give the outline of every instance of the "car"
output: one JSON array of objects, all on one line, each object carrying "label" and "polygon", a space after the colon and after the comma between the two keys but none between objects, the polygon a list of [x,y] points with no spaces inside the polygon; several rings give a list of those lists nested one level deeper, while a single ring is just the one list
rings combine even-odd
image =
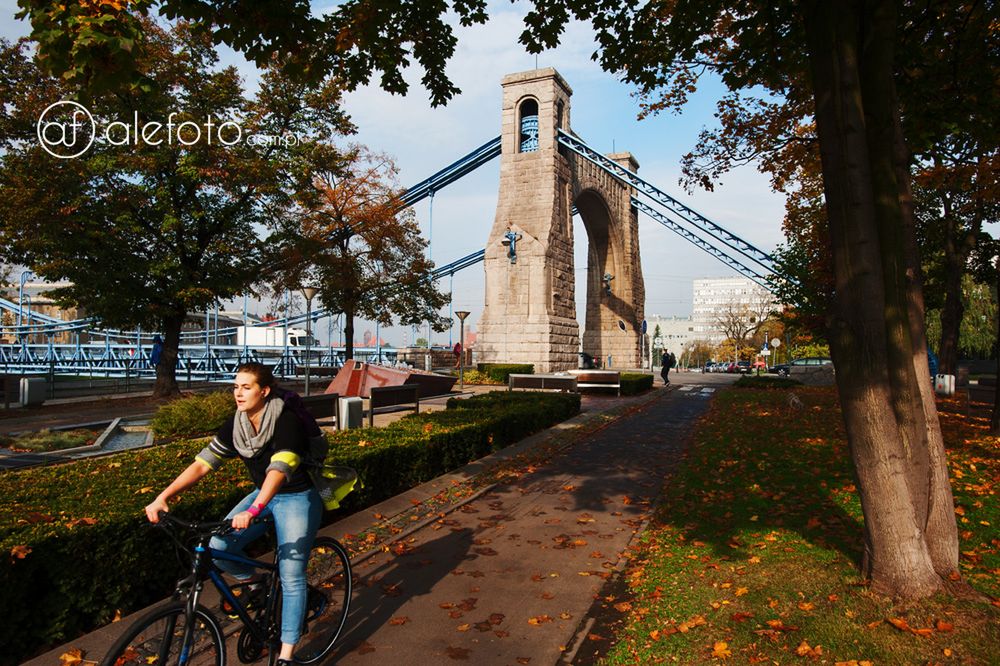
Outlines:
[{"label": "car", "polygon": [[828,357],[802,357],[804,358],[795,359],[788,363],[784,364],[779,364],[772,366],[770,372],[786,377],[793,373],[797,369],[803,371],[810,367],[814,368],[821,366],[832,365],[832,360]]},{"label": "car", "polygon": [[709,361],[704,364],[703,371],[705,373],[710,373],[716,371],[715,366],[717,365],[714,361]]},{"label": "car", "polygon": [[749,374],[752,372],[751,361],[739,361],[735,370],[741,374]]},{"label": "car", "polygon": [[738,372],[738,366],[736,362],[731,362],[725,365],[724,372],[729,373],[734,373]]}]

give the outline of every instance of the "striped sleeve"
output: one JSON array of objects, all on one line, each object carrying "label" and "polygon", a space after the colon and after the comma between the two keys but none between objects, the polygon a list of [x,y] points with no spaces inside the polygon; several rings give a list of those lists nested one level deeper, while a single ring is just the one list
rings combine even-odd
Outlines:
[{"label": "striped sleeve", "polygon": [[196,455],[195,460],[207,466],[212,470],[217,470],[226,460],[236,456],[236,452],[232,447],[228,447],[220,440],[218,436],[215,436],[208,445],[201,452]]},{"label": "striped sleeve", "polygon": [[299,466],[301,462],[301,457],[292,451],[284,450],[275,453],[271,458],[270,463],[266,471],[277,470],[283,473],[286,478],[286,482],[291,480],[292,475]]}]

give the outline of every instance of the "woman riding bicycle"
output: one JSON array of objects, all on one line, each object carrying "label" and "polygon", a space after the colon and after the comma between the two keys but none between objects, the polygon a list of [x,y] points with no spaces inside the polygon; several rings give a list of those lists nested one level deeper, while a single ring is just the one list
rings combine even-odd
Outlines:
[{"label": "woman riding bicycle", "polygon": [[[302,463],[308,455],[308,439],[302,423],[275,393],[275,382],[271,369],[259,363],[245,363],[238,368],[233,389],[237,412],[220,429],[210,443],[182,473],[145,508],[148,519],[156,524],[159,512],[168,510],[167,501],[191,487],[229,458],[239,457],[245,465],[256,488],[235,506],[227,517],[237,531],[226,537],[214,537],[210,547],[231,552],[242,552],[245,546],[263,534],[267,526],[260,522],[250,523],[260,515],[272,515],[275,525],[282,595],[281,646],[278,662],[279,666],[292,663],[294,648],[300,637],[307,600],[306,565],[322,515],[323,503]],[[242,581],[250,580],[250,572],[232,563],[217,560],[216,565]]]}]

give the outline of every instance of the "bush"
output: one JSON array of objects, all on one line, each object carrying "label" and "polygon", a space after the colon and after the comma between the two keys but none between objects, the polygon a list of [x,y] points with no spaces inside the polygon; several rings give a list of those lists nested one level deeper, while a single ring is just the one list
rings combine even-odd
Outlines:
[{"label": "bush", "polygon": [[180,398],[160,407],[155,414],[151,422],[151,429],[159,437],[193,437],[215,432],[236,411],[231,391],[218,391],[206,394],[199,394]]},{"label": "bush", "polygon": [[620,376],[620,389],[621,395],[634,395],[642,393],[649,390],[653,387],[654,380],[653,375],[644,373],[622,373]]},{"label": "bush", "polygon": [[801,382],[788,378],[764,375],[758,376],[748,375],[744,375],[737,380],[734,384],[735,387],[749,389],[785,389],[803,386]]},{"label": "bush", "polygon": [[478,372],[483,373],[494,381],[504,385],[508,384],[508,378],[510,374],[534,374],[534,368],[533,364],[521,364],[479,363],[477,367]]},{"label": "bush", "polygon": [[[204,445],[204,440],[184,440],[157,447],[57,466],[10,472],[0,477],[0,552],[10,555],[0,559],[0,616],[0,644],[5,646],[0,663],[19,663],[44,646],[64,641],[109,621],[117,609],[126,614],[166,596],[183,572],[162,532],[149,529],[141,509],[184,468]],[[330,461],[356,468],[365,486],[344,500],[344,510],[353,511],[374,504],[578,413],[579,395],[502,391],[449,402],[447,410],[408,416],[383,428],[353,430],[330,434]],[[253,488],[240,464],[233,462],[216,471],[210,479],[188,490],[177,510],[188,519],[216,519]]]},{"label": "bush", "polygon": [[503,382],[493,379],[491,376],[476,369],[466,369],[464,372],[464,380],[465,384],[484,385],[503,385]]}]

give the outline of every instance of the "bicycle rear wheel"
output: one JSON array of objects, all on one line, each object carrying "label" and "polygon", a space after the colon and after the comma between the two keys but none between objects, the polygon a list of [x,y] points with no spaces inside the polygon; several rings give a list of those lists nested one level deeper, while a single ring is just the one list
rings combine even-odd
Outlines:
[{"label": "bicycle rear wheel", "polygon": [[225,643],[219,624],[207,609],[199,605],[195,612],[192,641],[188,650],[184,651],[182,645],[186,627],[185,602],[177,601],[152,611],[135,622],[113,645],[102,661],[100,666],[148,666],[152,664],[159,666],[225,666]]},{"label": "bicycle rear wheel", "polygon": [[316,663],[328,653],[344,628],[349,610],[352,588],[349,558],[343,546],[331,537],[317,537],[310,555],[307,571],[307,580],[309,587],[306,618],[307,631],[301,638],[295,653],[295,661],[301,664]]}]

